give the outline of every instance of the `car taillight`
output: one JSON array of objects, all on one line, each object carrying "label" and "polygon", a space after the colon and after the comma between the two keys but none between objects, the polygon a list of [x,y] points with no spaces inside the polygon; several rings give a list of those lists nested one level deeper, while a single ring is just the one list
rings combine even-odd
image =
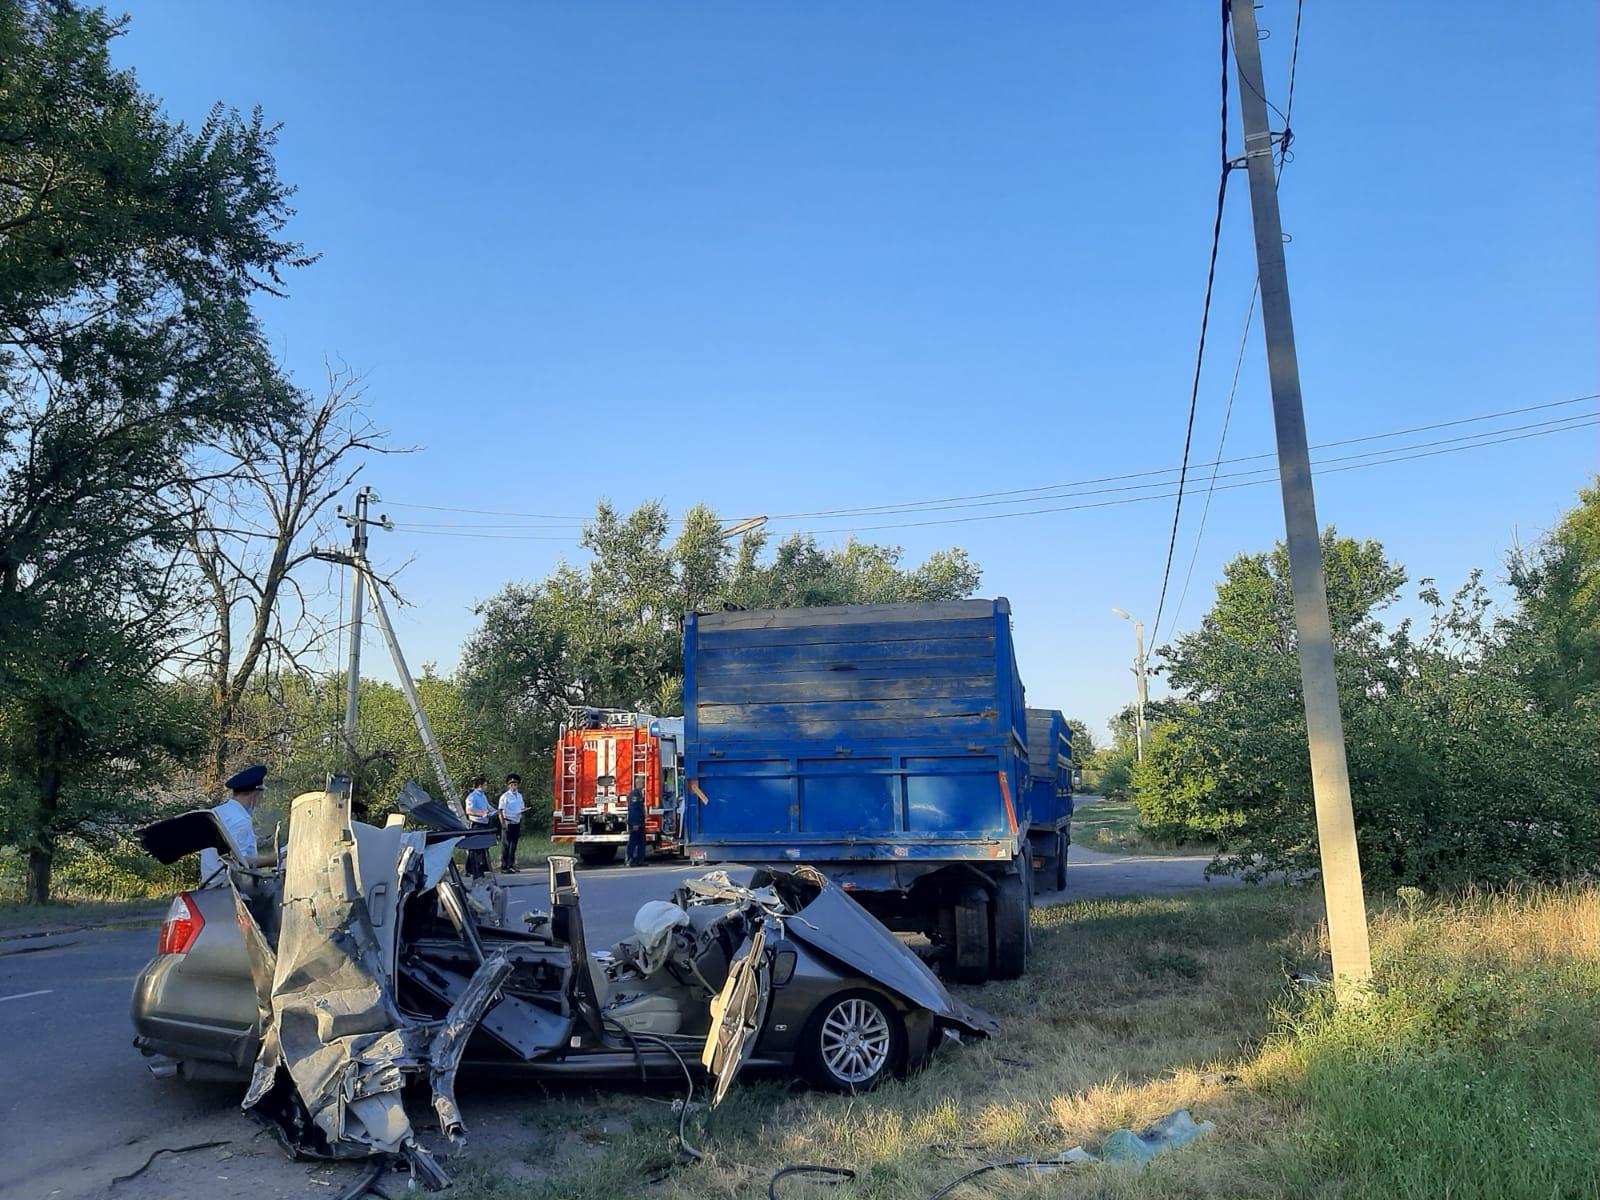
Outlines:
[{"label": "car taillight", "polygon": [[204,927],[204,920],[195,904],[187,893],[181,893],[174,898],[160,931],[158,945],[158,954],[175,954],[187,952],[193,945]]}]

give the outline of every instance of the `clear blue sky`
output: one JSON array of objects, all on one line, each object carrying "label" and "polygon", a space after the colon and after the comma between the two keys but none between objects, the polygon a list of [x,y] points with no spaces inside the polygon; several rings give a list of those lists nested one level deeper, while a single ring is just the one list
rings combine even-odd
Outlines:
[{"label": "clear blue sky", "polygon": [[[365,372],[378,421],[420,453],[378,463],[370,474],[396,520],[494,524],[509,519],[430,513],[401,502],[583,516],[602,495],[623,507],[657,497],[676,511],[703,499],[731,518],[1023,488],[1177,464],[1181,451],[1217,176],[1219,20],[1214,3],[512,4],[224,4],[138,0],[118,54],[176,117],[196,122],[218,98],[282,122],[281,173],[300,187],[293,233],[324,257],[260,310],[277,348],[308,387],[331,356]],[[1596,8],[1572,1],[1523,12],[1487,2],[1371,7],[1308,0],[1282,205],[1311,441],[1316,443],[1577,396],[1596,390]],[[908,560],[959,543],[984,566],[983,593],[1010,596],[1029,699],[1100,723],[1130,695],[1131,632],[1110,606],[1153,619],[1172,506],[1162,501],[860,535],[903,544]],[[1600,460],[1592,429],[1321,478],[1319,515],[1449,585],[1550,525]],[[379,534],[378,560],[407,567],[400,631],[412,660],[453,668],[477,599],[582,554],[560,524],[506,538]],[[1212,459],[1254,272],[1244,175],[1233,177],[1193,457]],[[1217,492],[1180,623],[1198,620],[1226,558],[1282,536],[1276,485]],[[1230,456],[1273,447],[1260,333],[1248,347],[1227,445]],[[1283,105],[1294,4],[1273,0],[1260,10],[1269,93]],[[1187,503],[1168,610],[1176,605],[1201,505]],[[834,530],[990,510],[773,524]]]}]

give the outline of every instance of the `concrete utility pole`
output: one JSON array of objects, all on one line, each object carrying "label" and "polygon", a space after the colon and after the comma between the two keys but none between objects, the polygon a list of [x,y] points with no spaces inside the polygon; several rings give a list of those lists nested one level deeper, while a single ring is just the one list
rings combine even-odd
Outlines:
[{"label": "concrete utility pole", "polygon": [[1322,871],[1336,988],[1342,999],[1358,993],[1371,979],[1367,924],[1334,663],[1330,624],[1289,296],[1264,80],[1252,0],[1231,0],[1230,10],[1258,266],[1262,312],[1274,416]]},{"label": "concrete utility pole", "polygon": [[354,498],[354,513],[345,513],[341,504],[336,509],[342,520],[352,528],[352,541],[349,559],[351,574],[349,626],[350,646],[347,664],[347,688],[343,735],[347,754],[353,770],[357,754],[356,741],[360,672],[361,636],[364,589],[359,564],[365,560],[368,541],[367,529],[369,500],[377,497],[369,486],[362,486]]},{"label": "concrete utility pole", "polygon": [[1142,621],[1137,620],[1119,607],[1113,607],[1113,613],[1133,624],[1136,641],[1136,654],[1133,671],[1136,676],[1136,714],[1135,725],[1136,747],[1136,761],[1142,763],[1146,729],[1147,680],[1146,659],[1143,639],[1144,627]]},{"label": "concrete utility pole", "polygon": [[443,800],[465,820],[465,815],[436,738],[432,730],[386,610],[379,585],[362,559],[360,566],[372,599],[374,612],[377,617],[411,714],[443,792]]},{"label": "concrete utility pole", "polygon": [[393,522],[383,513],[375,520],[369,518],[369,503],[381,499],[371,487],[362,487],[355,496],[355,513],[345,514],[341,505],[336,510],[353,531],[351,550],[318,549],[316,557],[349,566],[352,574],[351,631],[352,643],[347,666],[348,672],[344,738],[353,770],[357,765],[356,735],[358,711],[362,602],[364,593],[370,593],[376,615],[411,714],[444,796],[444,801],[464,819],[461,803],[415,686],[386,609],[379,586],[366,557],[369,524],[392,530]]}]

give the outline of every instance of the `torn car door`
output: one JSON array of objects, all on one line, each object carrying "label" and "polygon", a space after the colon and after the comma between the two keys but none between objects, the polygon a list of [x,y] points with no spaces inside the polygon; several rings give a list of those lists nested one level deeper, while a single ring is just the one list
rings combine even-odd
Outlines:
[{"label": "torn car door", "polygon": [[763,924],[754,930],[746,944],[745,953],[732,964],[722,990],[711,1002],[711,1026],[700,1060],[712,1077],[711,1106],[719,1104],[749,1058],[764,1024],[770,995],[771,977],[766,948],[766,928]]}]

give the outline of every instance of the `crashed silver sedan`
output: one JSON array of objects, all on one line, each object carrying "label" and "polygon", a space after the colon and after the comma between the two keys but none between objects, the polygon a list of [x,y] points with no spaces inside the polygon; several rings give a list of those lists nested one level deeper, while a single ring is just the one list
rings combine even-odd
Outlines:
[{"label": "crashed silver sedan", "polygon": [[717,873],[686,882],[672,896],[642,906],[632,936],[601,953],[587,948],[571,859],[551,860],[548,911],[526,913],[519,929],[506,920],[504,893],[493,884],[467,885],[452,863],[452,852],[473,837],[448,810],[412,788],[402,802],[425,829],[406,829],[398,816],[381,828],[351,820],[348,781],[336,777],[325,790],[294,799],[284,866],[240,862],[213,814],[197,810],[142,830],[144,847],[165,863],[210,846],[228,862],[227,885],[179,894],[160,933],[159,952],[135,982],[132,1010],[137,1045],[159,1075],[249,1077],[243,1106],[270,1125],[293,1154],[327,1159],[404,1153],[426,1179],[438,1170],[416,1145],[400,1092],[410,1078],[427,1078],[441,1131],[454,1143],[464,1134],[453,1088],[458,1069],[594,1078],[684,1076],[697,1061],[717,1103],[746,1066],[797,1070],[819,1087],[861,1091],[920,1063],[947,1041],[993,1033],[989,1017],[955,1000],[920,959],[850,898],[810,866],[760,872],[744,887]]}]

